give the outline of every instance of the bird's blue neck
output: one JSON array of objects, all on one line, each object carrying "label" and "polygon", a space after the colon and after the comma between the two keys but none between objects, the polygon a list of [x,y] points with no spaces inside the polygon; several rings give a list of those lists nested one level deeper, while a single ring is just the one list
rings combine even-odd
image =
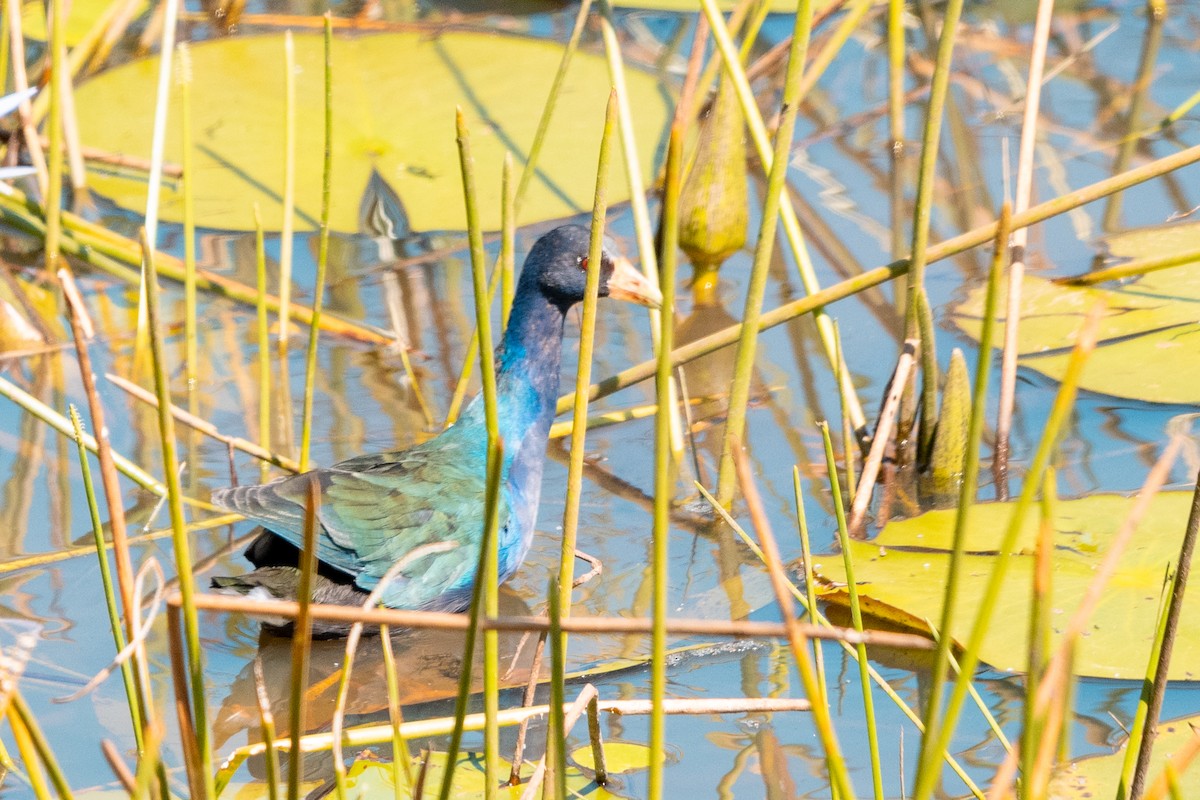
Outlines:
[{"label": "bird's blue neck", "polygon": [[[518,291],[501,345],[496,352],[498,422],[505,453],[504,483],[516,524],[501,534],[509,540],[501,542],[502,559],[509,561],[513,569],[522,561],[532,539],[540,494],[541,480],[549,431],[554,418],[558,393],[565,311],[540,292],[536,291]],[[485,424],[483,397],[478,395],[465,411],[456,427],[466,432],[468,428],[482,429]],[[471,438],[482,441],[483,437],[476,434]]]},{"label": "bird's blue neck", "polygon": [[[540,462],[544,455],[545,441],[554,417],[558,393],[565,312],[539,291],[518,292],[512,308],[508,325],[496,354],[497,388],[501,434],[506,441],[506,448],[514,457],[533,456]],[[523,453],[525,447],[517,445],[532,435],[539,440],[535,453]]]}]

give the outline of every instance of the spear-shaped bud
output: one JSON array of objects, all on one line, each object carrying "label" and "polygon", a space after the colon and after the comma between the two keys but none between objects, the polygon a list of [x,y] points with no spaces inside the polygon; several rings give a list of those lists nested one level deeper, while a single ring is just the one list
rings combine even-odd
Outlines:
[{"label": "spear-shaped bud", "polygon": [[744,121],[733,86],[722,76],[712,107],[701,121],[698,145],[694,162],[683,187],[680,211],[680,245],[694,265],[693,294],[697,305],[712,305],[716,303],[717,271],[724,260],[745,245],[749,214]]}]

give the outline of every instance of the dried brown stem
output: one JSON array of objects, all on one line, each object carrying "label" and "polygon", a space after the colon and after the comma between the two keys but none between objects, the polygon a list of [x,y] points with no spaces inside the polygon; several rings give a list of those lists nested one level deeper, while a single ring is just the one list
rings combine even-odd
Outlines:
[{"label": "dried brown stem", "polygon": [[[279,454],[273,453],[246,439],[222,434],[215,425],[192,414],[172,404],[169,409],[173,417],[178,421],[212,438],[225,444],[230,448],[242,451],[259,459],[293,472],[301,472],[298,462]],[[138,400],[155,408],[159,406],[155,395],[132,382],[111,373],[106,373],[106,379]]]},{"label": "dried brown stem", "polygon": [[[115,153],[91,146],[79,145],[79,155],[83,160],[141,172],[150,172],[151,162],[147,159],[122,153]],[[162,172],[164,176],[176,179],[182,178],[183,172],[181,165],[169,162],[162,162]],[[39,140],[43,148],[49,148],[49,138],[43,135]]]},{"label": "dried brown stem", "polygon": [[115,776],[127,792],[133,793],[135,789],[135,777],[111,740],[107,739],[101,739],[101,751]]},{"label": "dried brown stem", "polygon": [[905,343],[889,386],[887,395],[872,440],[871,446],[863,465],[862,472],[855,494],[848,522],[848,530],[855,536],[863,524],[887,446],[890,440],[903,392],[908,383],[909,374],[914,366],[919,342],[909,338]]},{"label": "dried brown stem", "polygon": [[[441,612],[411,611],[382,608],[367,610],[354,607],[312,603],[308,607],[313,620],[348,623],[383,624],[396,627],[449,630],[467,630],[470,623],[465,615]],[[758,638],[785,637],[788,629],[783,624],[745,620],[716,620],[673,618],[668,621],[667,632],[674,635],[723,636]],[[900,649],[932,650],[934,644],[924,636],[873,630],[859,632],[844,628],[796,623],[804,637]],[[199,593],[193,599],[198,610],[295,619],[299,612],[299,604],[289,601],[250,601],[234,596]],[[641,617],[580,617],[563,618],[561,627],[564,632],[602,634],[649,634],[652,629],[652,620]],[[480,630],[519,631],[550,631],[550,619],[543,616],[501,616],[479,619]],[[168,597],[168,604],[177,608],[181,602],[179,594]]]}]

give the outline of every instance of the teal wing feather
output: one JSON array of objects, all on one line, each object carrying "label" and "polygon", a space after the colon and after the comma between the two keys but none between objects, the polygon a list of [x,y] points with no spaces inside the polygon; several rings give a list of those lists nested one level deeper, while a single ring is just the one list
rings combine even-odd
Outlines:
[{"label": "teal wing feather", "polygon": [[[485,474],[477,449],[471,443],[443,435],[426,445],[406,451],[358,457],[333,466],[259,486],[233,488],[214,493],[214,502],[244,514],[298,547],[303,541],[304,509],[311,479],[318,480],[319,494],[317,556],[321,561],[354,577],[358,587],[370,591],[394,563],[411,554],[412,560],[389,584],[382,598],[386,605],[399,608],[422,608],[446,605],[446,597],[468,592],[473,582],[483,524]],[[503,528],[508,522],[508,503],[501,502],[499,525]],[[414,552],[431,545],[443,545],[421,553]]]}]

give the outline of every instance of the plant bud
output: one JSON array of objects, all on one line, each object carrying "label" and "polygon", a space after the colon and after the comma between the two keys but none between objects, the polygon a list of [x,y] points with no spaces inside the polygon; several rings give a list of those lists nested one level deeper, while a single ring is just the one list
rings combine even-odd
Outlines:
[{"label": "plant bud", "polygon": [[956,348],[952,353],[944,387],[940,414],[937,422],[930,462],[928,487],[937,500],[953,501],[957,496],[964,470],[972,402],[970,381],[966,364],[962,351]]},{"label": "plant bud", "polygon": [[714,302],[718,269],[723,261],[745,244],[748,221],[748,208],[744,120],[733,86],[722,76],[713,106],[700,124],[699,140],[694,162],[682,189],[680,216],[681,222],[680,245],[694,265],[693,292],[698,304],[710,305]]}]

